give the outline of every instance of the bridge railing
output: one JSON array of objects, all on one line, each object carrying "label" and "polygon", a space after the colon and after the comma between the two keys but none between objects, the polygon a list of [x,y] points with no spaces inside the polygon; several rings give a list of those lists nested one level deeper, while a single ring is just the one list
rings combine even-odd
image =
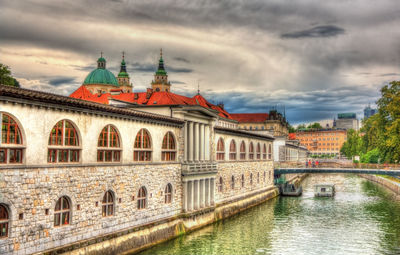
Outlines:
[{"label": "bridge railing", "polygon": [[[316,167],[319,168],[347,168],[368,169],[388,169],[386,170],[395,169],[400,169],[400,164],[386,164],[356,163],[340,161],[339,160],[337,161],[320,161],[319,160],[318,165],[314,164],[308,165],[308,168]],[[275,169],[282,168],[305,168],[306,166],[306,162],[294,161],[292,162],[274,162],[274,167]],[[316,160],[314,160],[315,164]]]}]

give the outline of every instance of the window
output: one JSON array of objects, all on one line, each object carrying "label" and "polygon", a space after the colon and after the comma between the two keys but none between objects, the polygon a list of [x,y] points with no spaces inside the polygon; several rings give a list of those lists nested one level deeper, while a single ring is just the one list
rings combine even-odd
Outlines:
[{"label": "window", "polygon": [[249,159],[254,159],[254,147],[252,142],[250,142],[249,149]]},{"label": "window", "polygon": [[257,183],[260,183],[260,175],[258,171],[257,174]]},{"label": "window", "polygon": [[257,159],[261,159],[261,150],[260,143],[257,143],[256,153],[257,157]]},{"label": "window", "polygon": [[165,202],[166,204],[171,203],[172,199],[172,186],[169,182],[165,188]]},{"label": "window", "polygon": [[99,136],[98,140],[97,161],[100,162],[120,162],[121,158],[120,142],[118,133],[114,127],[110,125],[106,125],[108,126],[104,127]]},{"label": "window", "polygon": [[244,174],[242,174],[241,179],[241,187],[243,188],[245,184],[245,181]]},{"label": "window", "polygon": [[264,170],[263,179],[264,184],[266,181],[266,172]]},{"label": "window", "polygon": [[232,140],[230,144],[230,148],[229,159],[232,160],[236,160],[236,144],[234,140]]},{"label": "window", "polygon": [[7,206],[3,204],[0,204],[0,239],[8,237],[9,221],[9,214]]},{"label": "window", "polygon": [[54,214],[54,226],[58,226],[69,225],[70,223],[70,207],[71,209],[70,205],[69,198],[65,196],[64,196],[60,198],[59,198],[56,204]]},{"label": "window", "polygon": [[220,192],[224,191],[223,190],[223,181],[222,177],[219,177],[218,190]]},{"label": "window", "polygon": [[16,121],[9,115],[4,113],[0,113],[0,116],[2,120],[1,136],[0,151],[0,164],[4,164],[11,163],[11,164],[18,163],[22,163],[23,151],[24,150],[23,145],[21,132],[19,127]]},{"label": "window", "polygon": [[246,158],[246,148],[245,143],[246,142],[242,141],[240,147],[240,158],[241,160],[245,160]]},{"label": "window", "polygon": [[268,159],[271,160],[272,158],[272,144],[269,144],[268,147]]},{"label": "window", "polygon": [[231,189],[234,189],[235,187],[235,179],[233,175],[232,174],[231,181]]},{"label": "window", "polygon": [[143,186],[139,189],[138,196],[138,209],[143,209],[147,207],[147,192],[145,187]]},{"label": "window", "polygon": [[267,155],[266,144],[264,144],[263,149],[263,159],[266,160],[267,159]]},{"label": "window", "polygon": [[220,160],[224,160],[225,153],[224,146],[224,142],[222,138],[221,137],[218,141],[217,146],[217,158],[215,159]]},{"label": "window", "polygon": [[143,129],[141,129],[137,134],[135,141],[134,148],[134,161],[151,161],[151,152],[152,154],[150,136],[147,130]]},{"label": "window", "polygon": [[172,132],[167,132],[163,139],[162,148],[162,153],[161,157],[163,161],[175,161],[176,157],[176,151],[175,140],[173,135]]},{"label": "window", "polygon": [[111,191],[107,191],[104,195],[103,197],[102,206],[102,216],[105,217],[114,215],[114,197],[112,192]]},{"label": "window", "polygon": [[253,174],[251,172],[250,177],[250,185],[254,184],[253,183]]},{"label": "window", "polygon": [[79,146],[79,141],[77,132],[75,128],[70,121],[65,120],[61,120],[55,125],[51,131],[48,144],[49,145],[48,152],[48,163],[56,163],[79,162],[79,155],[80,151]]}]

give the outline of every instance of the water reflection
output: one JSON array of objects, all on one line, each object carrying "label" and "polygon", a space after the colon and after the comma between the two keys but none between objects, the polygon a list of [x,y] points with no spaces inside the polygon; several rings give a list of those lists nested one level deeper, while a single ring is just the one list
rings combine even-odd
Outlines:
[{"label": "water reflection", "polygon": [[[159,245],[139,254],[281,254],[400,254],[400,207],[398,202],[394,202],[385,190],[375,185],[353,175],[328,174],[330,175],[312,175],[303,182],[303,196],[298,198],[282,197],[276,198],[233,217],[189,234]],[[332,198],[314,198],[313,187],[316,183],[334,183],[336,187],[336,195]]]}]

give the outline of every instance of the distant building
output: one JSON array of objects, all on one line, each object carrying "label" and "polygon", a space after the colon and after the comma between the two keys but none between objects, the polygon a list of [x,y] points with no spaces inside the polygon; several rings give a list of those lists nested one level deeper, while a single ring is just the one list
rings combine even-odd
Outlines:
[{"label": "distant building", "polygon": [[282,136],[288,136],[288,123],[285,118],[282,114],[275,110],[272,110],[267,113],[230,113],[231,118],[239,122],[239,129],[242,129],[256,131],[269,131],[267,132],[275,137]]},{"label": "distant building", "polygon": [[370,107],[370,105],[368,105],[368,106],[364,108],[364,118],[365,120],[372,116],[376,113],[377,110]]},{"label": "distant building", "polygon": [[336,127],[338,129],[344,129],[346,130],[351,129],[358,130],[359,128],[359,122],[356,116],[356,113],[341,113],[339,114],[338,115],[338,119],[334,121],[334,127]]},{"label": "distant building", "polygon": [[347,130],[331,129],[320,129],[322,130],[299,131],[290,135],[290,137],[300,142],[300,145],[305,147],[309,150],[311,155],[333,155],[337,156],[340,154],[340,150],[343,144],[347,139]]}]

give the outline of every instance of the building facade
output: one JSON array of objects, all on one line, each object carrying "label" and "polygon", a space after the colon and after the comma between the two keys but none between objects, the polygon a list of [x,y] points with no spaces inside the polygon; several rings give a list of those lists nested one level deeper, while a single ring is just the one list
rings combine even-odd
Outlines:
[{"label": "building facade", "polygon": [[[237,129],[237,122],[222,108],[209,103],[199,94],[190,98],[171,93],[165,81],[162,87],[153,87],[144,92],[133,93],[120,87],[126,83],[126,75],[118,76],[117,83],[109,76],[104,84],[94,78],[105,72],[105,61],[99,58],[96,74],[89,75],[82,86],[69,97],[0,85],[0,118],[2,122],[0,152],[0,254],[60,253],[76,249],[81,253],[116,253],[148,246],[150,240],[157,242],[226,217],[278,194],[273,184],[273,136],[257,134]],[[164,234],[160,236],[160,229],[164,229]]]},{"label": "building facade", "polygon": [[355,113],[339,113],[338,116],[337,120],[334,121],[334,127],[336,127],[338,129],[344,129],[346,130],[351,129],[358,130],[359,128],[359,122],[357,118]]},{"label": "building facade", "polygon": [[319,156],[323,155],[338,156],[340,155],[340,150],[343,144],[347,139],[347,130],[331,129],[320,129],[322,130],[298,131],[296,132],[293,138],[299,141],[301,146],[306,147],[309,151],[311,155]]}]

